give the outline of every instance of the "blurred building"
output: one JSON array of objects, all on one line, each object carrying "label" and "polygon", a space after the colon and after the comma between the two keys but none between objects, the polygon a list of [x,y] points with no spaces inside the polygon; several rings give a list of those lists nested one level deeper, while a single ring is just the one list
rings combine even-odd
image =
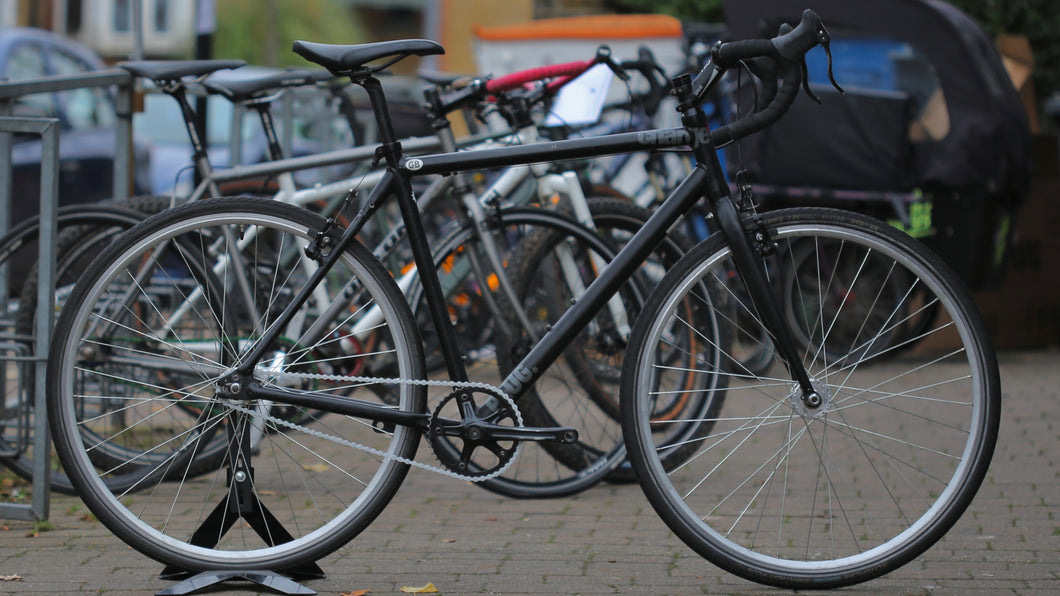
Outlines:
[{"label": "blurred building", "polygon": [[[212,0],[0,0],[0,24],[33,26],[52,30],[89,46],[106,58],[125,58],[133,54],[139,42],[144,57],[166,57],[189,55],[195,41],[195,26],[197,3],[212,7]],[[138,10],[140,18],[142,35],[138,41],[134,22]]]},{"label": "blurred building", "polygon": [[476,26],[496,26],[523,22],[536,19],[606,13],[605,0],[342,0],[350,6],[360,20],[368,25],[365,30],[373,32],[375,39],[381,40],[408,37],[424,37],[438,41],[446,48],[446,54],[426,61],[426,68],[451,72],[476,72],[477,67],[473,52],[473,32]]},{"label": "blurred building", "polygon": [[[226,0],[0,0],[0,25],[23,25],[49,29],[90,46],[103,56],[112,59],[128,58],[139,48],[145,57],[165,58],[190,56],[194,47],[200,12],[211,18],[215,5]],[[604,0],[334,0],[336,5],[345,5],[373,36],[368,41],[415,37],[423,37],[437,40],[447,48],[447,53],[425,66],[437,70],[472,72],[476,67],[472,49],[473,27],[505,25],[537,19],[607,13]],[[138,40],[134,23],[137,10],[142,24],[142,35]],[[404,66],[415,68],[415,60]]]}]

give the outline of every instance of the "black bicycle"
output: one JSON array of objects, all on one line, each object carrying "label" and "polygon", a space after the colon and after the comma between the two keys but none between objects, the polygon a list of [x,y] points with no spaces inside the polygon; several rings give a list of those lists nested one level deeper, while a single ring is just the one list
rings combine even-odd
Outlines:
[{"label": "black bicycle", "polygon": [[[680,217],[703,197],[721,229],[672,266],[644,304],[624,348],[620,413],[629,458],[651,503],[677,535],[707,559],[742,577],[784,587],[833,587],[864,581],[895,569],[927,549],[955,523],[979,487],[991,458],[999,421],[1000,390],[995,356],[976,309],[957,278],[936,256],[906,235],[863,216],[826,209],[791,209],[759,217],[731,197],[713,150],[780,119],[799,91],[804,53],[829,39],[818,16],[807,10],[797,28],[772,39],[719,44],[707,68],[674,81],[683,127],[485,150],[407,157],[394,139],[383,93],[373,74],[405,56],[440,54],[441,45],[420,39],[340,47],[296,41],[295,52],[366,88],[378,121],[387,173],[347,228],[275,201],[213,199],[159,214],[128,232],[92,265],[65,305],[52,343],[48,395],[52,428],[61,461],[89,508],[115,534],[142,553],[182,569],[288,569],[326,556],[365,529],[392,498],[412,465],[470,481],[497,476],[516,461],[522,444],[545,441],[568,444],[578,441],[578,428],[524,425],[518,401],[532,386],[539,396],[562,389],[535,384],[570,342],[576,342]],[[554,264],[584,274],[589,285],[503,379],[470,380],[410,188],[411,176],[691,145],[697,166],[601,272],[586,252],[609,250],[586,241]],[[445,361],[446,376],[428,377],[417,322],[390,274],[354,237],[390,194],[397,198]],[[200,413],[200,432],[177,433],[159,442],[137,491],[112,492],[90,453],[110,437],[93,432],[103,415],[129,433],[167,409],[191,404]],[[259,254],[266,264],[288,249],[310,256],[315,265],[290,278],[280,275],[267,282],[284,300],[261,333],[241,336],[234,324],[243,305],[228,291]],[[775,365],[758,375],[734,366],[729,337],[717,316],[736,283],[753,302],[756,322],[771,336]],[[767,108],[744,120],[710,131],[699,105],[727,68],[745,67],[766,81]],[[223,470],[185,481],[171,481],[191,459],[206,429],[227,433],[229,454]],[[931,308],[940,315],[915,338],[892,333],[914,313]],[[330,412],[325,418],[297,422],[271,415],[275,404]],[[187,325],[167,324],[192,290],[202,297]],[[343,346],[342,360],[328,364],[313,355],[322,342]],[[326,283],[339,291],[329,307],[319,309],[309,295]],[[882,322],[874,303],[895,303],[907,298]],[[917,341],[918,348],[886,359],[904,341]],[[438,463],[416,456],[423,437]],[[858,262],[871,269],[873,284],[861,284]],[[809,332],[793,338],[792,312]],[[581,471],[606,476],[609,465]],[[883,260],[890,279],[878,285]],[[217,269],[218,258],[230,258],[233,266]]]}]

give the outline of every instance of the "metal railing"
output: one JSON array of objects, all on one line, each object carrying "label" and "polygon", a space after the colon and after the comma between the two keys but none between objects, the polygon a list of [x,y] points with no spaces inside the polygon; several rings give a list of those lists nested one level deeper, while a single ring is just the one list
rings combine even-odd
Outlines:
[{"label": "metal railing", "polygon": [[[11,136],[16,133],[40,135],[42,143],[41,160],[40,234],[38,246],[39,278],[36,309],[40,313],[52,312],[54,302],[54,277],[55,261],[54,240],[57,224],[59,153],[59,120],[52,118],[22,118],[0,117],[0,174],[0,188],[6,201],[10,197],[11,167],[10,160]],[[2,358],[19,364],[27,361],[32,363],[33,395],[28,395],[22,382],[14,389],[19,393],[16,405],[23,414],[30,408],[28,400],[32,399],[33,431],[32,437],[34,461],[31,504],[0,503],[0,518],[34,521],[47,519],[49,512],[50,449],[45,402],[45,391],[48,341],[32,341],[33,349],[31,356],[10,355]],[[36,317],[34,333],[36,338],[50,338],[54,318],[47,316]],[[6,221],[9,203],[3,202],[0,207]],[[6,304],[7,284],[4,279],[0,287]],[[8,389],[5,377],[3,396],[6,405]],[[2,362],[6,378],[9,362]],[[0,230],[6,231],[7,221]]]},{"label": "metal railing", "polygon": [[[42,141],[39,255],[39,276],[37,312],[52,312],[54,297],[54,241],[58,201],[60,120],[53,118],[11,117],[16,98],[29,94],[57,92],[90,87],[117,87],[113,97],[116,113],[112,197],[129,198],[131,189],[133,77],[123,69],[109,69],[79,75],[44,77],[38,79],[0,82],[0,234],[10,227],[9,215],[12,198],[13,165],[11,159],[14,134],[39,134]],[[31,503],[0,503],[0,518],[36,521],[47,519],[49,511],[50,456],[50,445],[46,415],[32,415],[33,478]],[[0,362],[6,372],[9,367],[28,362],[33,376],[32,395],[18,387],[21,420],[29,424],[27,412],[46,413],[44,396],[48,342],[32,340],[33,354],[21,355],[14,349],[5,349]],[[34,338],[50,338],[53,324],[52,317],[37,317]],[[0,288],[6,305],[8,282],[5,271],[0,278]],[[25,339],[12,338],[4,344],[10,348],[27,345]],[[5,386],[4,399],[10,393]]]},{"label": "metal railing", "polygon": [[[114,96],[116,116],[112,197],[127,198],[131,195],[130,170],[132,147],[133,77],[125,70],[116,68],[78,75],[45,77],[31,80],[0,82],[0,116],[10,116],[16,98],[27,94],[55,92],[90,87],[118,87]],[[10,180],[10,135],[6,135],[9,139],[0,142],[0,180]],[[0,185],[0,205],[10,205],[10,189]],[[6,213],[0,221],[0,229],[7,229]]]}]

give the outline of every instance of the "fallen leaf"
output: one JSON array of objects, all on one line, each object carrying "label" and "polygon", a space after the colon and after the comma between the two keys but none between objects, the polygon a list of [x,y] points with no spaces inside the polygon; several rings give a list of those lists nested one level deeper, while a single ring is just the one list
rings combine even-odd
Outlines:
[{"label": "fallen leaf", "polygon": [[444,543],[454,543],[458,540],[450,538],[440,540]]},{"label": "fallen leaf", "polygon": [[400,591],[404,593],[438,593],[437,588],[431,583],[429,583],[424,586],[420,587],[413,587],[405,586],[400,588]]},{"label": "fallen leaf", "polygon": [[353,590],[349,592],[345,592],[340,594],[340,596],[364,596],[369,593],[369,589],[363,589],[361,590]]},{"label": "fallen leaf", "polygon": [[24,578],[16,574],[9,575],[0,575],[0,581],[20,581]]},{"label": "fallen leaf", "polygon": [[320,462],[315,464],[305,465],[302,467],[306,470],[312,472],[324,472],[330,469],[330,465]]}]

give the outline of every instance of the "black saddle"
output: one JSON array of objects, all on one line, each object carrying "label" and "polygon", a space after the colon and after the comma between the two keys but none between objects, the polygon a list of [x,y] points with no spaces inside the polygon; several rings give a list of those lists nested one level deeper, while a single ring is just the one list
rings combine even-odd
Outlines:
[{"label": "black saddle", "polygon": [[289,71],[241,80],[229,81],[218,81],[207,79],[201,84],[209,91],[223,96],[233,102],[239,102],[262,97],[283,88],[295,87],[315,84],[333,79],[333,75],[323,70],[295,69]]},{"label": "black saddle", "polygon": [[151,79],[157,82],[174,81],[187,76],[203,76],[224,69],[234,69],[242,66],[246,63],[241,60],[183,60],[177,61],[161,60],[123,61],[118,66],[137,76]]},{"label": "black saddle", "polygon": [[[292,46],[293,51],[304,58],[322,66],[337,76],[367,76],[379,71],[399,60],[411,55],[422,56],[444,54],[444,48],[434,41],[419,39],[397,40],[355,45],[338,45],[299,41],[295,41]],[[385,58],[393,58],[378,66],[366,66],[367,64]]]},{"label": "black saddle", "polygon": [[447,87],[460,88],[464,86],[474,78],[472,75],[441,72],[419,72],[416,76],[434,85]]}]

